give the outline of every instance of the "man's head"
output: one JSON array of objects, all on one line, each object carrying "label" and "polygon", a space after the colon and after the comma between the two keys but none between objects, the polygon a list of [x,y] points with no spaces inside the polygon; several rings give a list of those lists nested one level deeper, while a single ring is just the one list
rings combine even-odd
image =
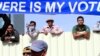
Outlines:
[{"label": "man's head", "polygon": [[30,26],[36,26],[36,22],[34,21],[30,21]]},{"label": "man's head", "polygon": [[83,25],[84,23],[84,18],[81,16],[77,17],[78,26],[79,25]]},{"label": "man's head", "polygon": [[30,47],[32,51],[31,54],[32,52],[32,56],[45,56],[47,51],[48,47],[47,43],[41,40],[35,40],[34,42],[33,40],[31,47]]},{"label": "man's head", "polygon": [[53,19],[49,19],[45,22],[47,22],[48,26],[52,26],[54,22],[54,20]]},{"label": "man's head", "polygon": [[31,56],[31,51],[30,47],[25,47],[23,50],[23,56]]},{"label": "man's head", "polygon": [[14,28],[12,24],[9,24],[7,28],[7,30],[10,34],[12,32]]}]

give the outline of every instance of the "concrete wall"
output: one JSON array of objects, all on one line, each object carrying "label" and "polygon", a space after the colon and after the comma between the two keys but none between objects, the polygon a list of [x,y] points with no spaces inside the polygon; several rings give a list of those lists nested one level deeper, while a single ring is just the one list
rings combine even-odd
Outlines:
[{"label": "concrete wall", "polygon": [[24,14],[11,14],[10,16],[11,22],[14,26],[15,29],[21,34],[25,33],[24,32],[24,22],[25,18],[24,20]]},{"label": "concrete wall", "polygon": [[[100,56],[100,34],[91,33],[91,35],[90,40],[82,39],[84,40],[74,40],[72,36],[72,33],[70,32],[66,32],[64,33],[60,36],[56,36],[54,37],[49,34],[48,36],[42,35],[44,34],[39,34],[38,38],[39,40],[43,40],[47,42],[48,44],[49,50],[48,48],[47,56]],[[0,50],[0,56],[22,56],[22,54],[23,48],[29,45],[30,45],[30,39],[28,35],[26,33],[24,36],[20,36],[20,43],[18,44],[12,45],[10,44],[6,45],[2,44],[1,40],[0,43],[0,47],[1,45]]]}]

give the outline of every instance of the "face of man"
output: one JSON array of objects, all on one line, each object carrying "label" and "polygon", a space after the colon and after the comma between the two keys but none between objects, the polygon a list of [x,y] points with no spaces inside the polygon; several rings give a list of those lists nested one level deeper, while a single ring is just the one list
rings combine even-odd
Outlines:
[{"label": "face of man", "polygon": [[50,21],[46,23],[48,23],[48,27],[49,25],[51,27],[53,24],[54,23]]},{"label": "face of man", "polygon": [[29,52],[25,52],[27,53],[23,53],[23,56],[31,56],[31,53]]},{"label": "face of man", "polygon": [[23,56],[31,56],[31,49],[29,47],[25,47],[23,51]]},{"label": "face of man", "polygon": [[12,32],[13,30],[13,28],[10,24],[7,29],[8,32]]},{"label": "face of man", "polygon": [[80,18],[77,20],[78,24],[79,25],[83,25],[84,24],[84,20],[81,18]]}]

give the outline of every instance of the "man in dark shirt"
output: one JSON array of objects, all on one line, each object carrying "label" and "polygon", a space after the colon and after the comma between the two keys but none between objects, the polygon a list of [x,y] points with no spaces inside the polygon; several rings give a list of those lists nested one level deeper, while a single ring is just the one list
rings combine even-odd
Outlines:
[{"label": "man in dark shirt", "polygon": [[77,19],[77,22],[78,24],[74,26],[72,31],[74,39],[85,38],[88,40],[90,36],[90,28],[86,25],[84,23],[84,18],[81,16],[80,15]]},{"label": "man in dark shirt", "polygon": [[9,24],[5,32],[5,34],[3,34],[3,36],[1,38],[2,41],[8,43],[18,43],[19,41],[19,34],[14,28],[12,24]]}]

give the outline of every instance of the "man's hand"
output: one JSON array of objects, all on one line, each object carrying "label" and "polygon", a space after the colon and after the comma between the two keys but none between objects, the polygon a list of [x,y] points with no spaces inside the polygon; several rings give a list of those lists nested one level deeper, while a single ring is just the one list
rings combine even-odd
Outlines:
[{"label": "man's hand", "polygon": [[53,32],[49,32],[54,35],[57,33]]},{"label": "man's hand", "polygon": [[45,35],[48,35],[48,32],[44,32]]},{"label": "man's hand", "polygon": [[85,31],[80,31],[82,32],[77,32],[77,34],[82,35],[83,35],[87,32]]},{"label": "man's hand", "polygon": [[7,36],[6,38],[5,36],[5,41],[10,41],[11,39],[11,38]]}]

